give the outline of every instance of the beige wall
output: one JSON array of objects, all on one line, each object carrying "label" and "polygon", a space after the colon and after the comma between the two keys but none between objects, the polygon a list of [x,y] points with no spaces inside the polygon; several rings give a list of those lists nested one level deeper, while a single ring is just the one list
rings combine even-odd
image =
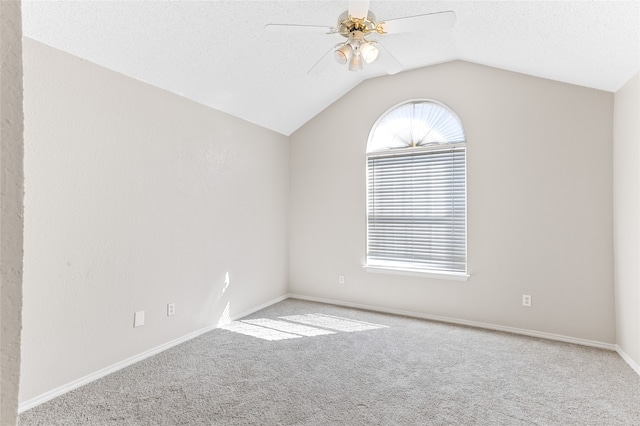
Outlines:
[{"label": "beige wall", "polygon": [[23,206],[23,113],[21,5],[19,1],[0,1],[0,297],[0,425],[15,425],[18,402],[22,293]]},{"label": "beige wall", "polygon": [[[25,115],[25,252],[23,353],[20,398],[22,402],[196,330],[216,324],[226,310],[232,317],[287,293],[288,138],[140,82],[28,39],[24,40]],[[144,327],[133,328],[134,311],[146,311]],[[166,303],[176,302],[176,316],[166,317]]]},{"label": "beige wall", "polygon": [[[613,264],[612,164],[613,94],[532,77],[459,61],[366,81],[287,138],[27,39],[25,45],[26,198],[25,203],[25,295],[21,402],[216,322],[227,312],[233,316],[285,294],[288,290],[297,294],[557,334],[607,343],[615,343]],[[469,282],[464,282],[367,273],[363,271],[365,240],[364,148],[371,125],[391,106],[412,98],[431,98],[447,104],[461,117],[468,139]],[[146,326],[133,329],[133,311],[146,310]],[[533,307],[521,307],[521,294],[533,295]],[[176,302],[177,315],[166,318],[167,302]],[[623,90],[616,95],[616,124],[619,120],[618,105],[625,100]],[[346,275],[346,284],[338,285],[338,274]],[[632,335],[633,322],[621,321]]]},{"label": "beige wall", "polygon": [[[615,343],[612,220],[612,94],[458,61],[365,81],[290,136],[290,292],[301,295],[556,334],[610,344]],[[412,98],[429,98],[445,103],[460,116],[467,135],[468,187],[468,264],[471,277],[467,282],[367,273],[362,268],[365,258],[365,148],[369,131],[378,117],[395,104]],[[522,294],[532,295],[533,307],[521,307]],[[346,275],[346,284],[338,284],[338,274]]]},{"label": "beige wall", "polygon": [[640,72],[615,94],[614,113],[614,237],[617,343],[624,353],[631,358],[636,365],[640,367],[640,196]]}]

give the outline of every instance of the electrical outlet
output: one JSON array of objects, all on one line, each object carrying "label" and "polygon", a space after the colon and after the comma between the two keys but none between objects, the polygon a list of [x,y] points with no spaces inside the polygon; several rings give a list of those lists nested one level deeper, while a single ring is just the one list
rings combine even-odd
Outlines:
[{"label": "electrical outlet", "polygon": [[144,325],[144,317],[145,311],[134,312],[134,327],[139,327]]},{"label": "electrical outlet", "polygon": [[345,276],[343,275],[339,275],[339,284],[344,284],[345,282]]},{"label": "electrical outlet", "polygon": [[167,304],[167,316],[171,316],[175,314],[175,303],[171,303]]},{"label": "electrical outlet", "polygon": [[523,295],[522,298],[522,305],[526,307],[531,307],[532,299],[530,295]]}]

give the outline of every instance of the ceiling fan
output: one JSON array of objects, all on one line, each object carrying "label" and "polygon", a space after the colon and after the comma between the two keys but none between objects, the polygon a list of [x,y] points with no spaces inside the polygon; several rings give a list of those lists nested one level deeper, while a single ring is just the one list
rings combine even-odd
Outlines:
[{"label": "ceiling fan", "polygon": [[403,66],[379,41],[366,38],[370,35],[381,35],[450,28],[455,23],[455,12],[447,11],[412,16],[383,21],[376,21],[376,17],[369,8],[369,1],[353,1],[349,2],[349,8],[339,16],[335,27],[292,24],[267,24],[264,30],[268,32],[337,34],[348,39],[331,48],[307,73],[315,76],[325,69],[332,55],[339,64],[347,64],[350,71],[358,71],[363,69],[363,63],[369,64],[377,60],[379,55],[383,51],[384,62],[383,66],[389,74],[394,74],[402,70]]}]

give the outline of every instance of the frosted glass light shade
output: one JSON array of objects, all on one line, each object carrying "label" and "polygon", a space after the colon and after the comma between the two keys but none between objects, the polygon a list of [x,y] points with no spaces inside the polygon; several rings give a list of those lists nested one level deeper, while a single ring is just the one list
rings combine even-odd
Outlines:
[{"label": "frosted glass light shade", "polygon": [[369,64],[373,62],[377,59],[379,53],[379,49],[371,42],[367,42],[362,44],[360,48],[360,52],[363,59],[365,63]]},{"label": "frosted glass light shade", "polygon": [[349,63],[349,70],[351,71],[355,71],[362,70],[363,68],[362,60],[361,55],[352,55],[350,60]]},{"label": "frosted glass light shade", "polygon": [[346,64],[349,60],[351,57],[352,53],[352,49],[350,45],[348,44],[344,44],[344,45],[334,51],[334,57],[337,62],[341,64]]}]

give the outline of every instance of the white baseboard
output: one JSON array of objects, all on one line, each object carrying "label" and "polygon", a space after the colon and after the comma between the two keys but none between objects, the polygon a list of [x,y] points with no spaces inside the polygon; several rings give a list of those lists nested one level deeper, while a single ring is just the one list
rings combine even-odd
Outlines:
[{"label": "white baseboard", "polygon": [[640,366],[628,355],[617,345],[616,346],[616,351],[631,368],[640,376]]},{"label": "white baseboard", "polygon": [[[231,318],[234,321],[289,298],[304,300],[393,314],[457,324],[518,334],[583,345],[616,351],[631,367],[640,376],[640,367],[617,345],[555,334],[478,322],[400,310],[362,304],[295,294],[287,294],[252,308]],[[156,354],[178,345],[217,328],[213,325],[195,331],[146,351],[85,376],[19,404],[18,411],[20,413],[50,400],[61,395]]]},{"label": "white baseboard", "polygon": [[289,293],[290,298],[349,307],[392,314],[424,319],[456,324],[511,333],[581,345],[616,351],[616,345],[597,341],[577,338],[556,334],[505,326],[453,318],[394,309],[330,299],[328,299]]},{"label": "white baseboard", "polygon": [[[212,325],[200,329],[168,342],[121,361],[61,386],[19,404],[18,413],[21,413],[34,407],[66,393],[72,390],[87,384],[135,363],[157,354],[201,335],[216,328],[216,325]],[[255,307],[232,317],[232,321],[265,308],[288,298],[288,295],[284,295]]]},{"label": "white baseboard", "polygon": [[68,383],[38,396],[19,404],[18,411],[20,413],[50,400],[65,393],[96,380],[121,369],[175,346],[192,339],[215,328],[215,326],[208,326],[148,350],[144,352],[126,359]]}]

